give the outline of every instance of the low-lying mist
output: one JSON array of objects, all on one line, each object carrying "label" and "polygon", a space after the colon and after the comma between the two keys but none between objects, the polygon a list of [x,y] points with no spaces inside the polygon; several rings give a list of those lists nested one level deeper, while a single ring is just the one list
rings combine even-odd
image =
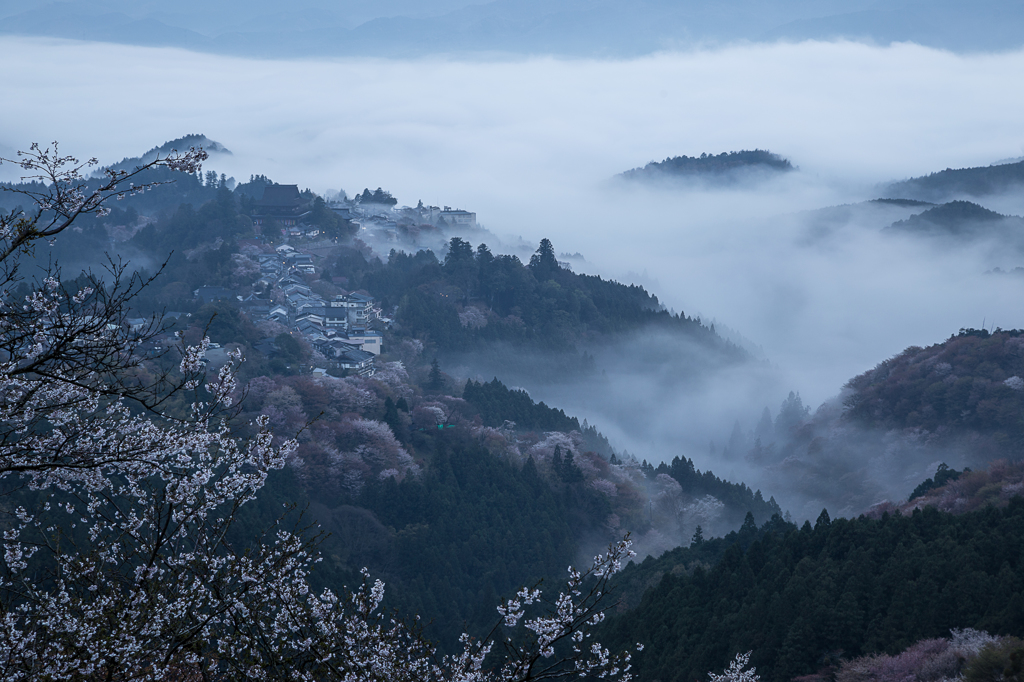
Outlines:
[{"label": "low-lying mist", "polygon": [[[206,167],[244,180],[254,173],[321,191],[384,187],[404,204],[427,203],[469,209],[502,243],[489,244],[494,252],[514,248],[523,258],[542,237],[551,238],[558,253],[578,253],[573,269],[643,284],[674,311],[726,326],[763,350],[766,360],[719,369],[692,380],[635,369],[654,338],[621,344],[597,360],[606,373],[589,384],[528,385],[534,395],[596,424],[617,446],[654,462],[684,454],[723,477],[775,485],[746,460],[720,457],[735,423],[752,430],[766,405],[775,410],[792,389],[812,408],[838,393],[848,379],[909,346],[937,343],[963,327],[1024,327],[1024,278],[985,274],[1024,265],[1022,253],[970,242],[946,244],[883,229],[928,207],[860,204],[880,196],[882,183],[953,167],[982,165],[1024,153],[1019,113],[1024,107],[1024,52],[961,56],[902,43],[884,49],[849,43],[747,45],[621,61],[562,60],[540,57],[515,61],[262,61],[216,57],[179,51],[42,40],[1,39],[6,54],[20,54],[18,68],[5,69],[1,81],[7,98],[0,150],[23,148],[33,141],[61,140],[63,151],[112,163],[187,133],[204,133],[234,153],[214,156]],[[615,174],[665,157],[758,148],[788,157],[800,170],[758,183],[718,188],[613,182]],[[974,200],[1001,213],[1024,214],[1024,193]],[[3,165],[0,179],[17,178],[17,168]],[[765,489],[784,505],[788,493]],[[818,208],[858,205],[822,213]]]}]

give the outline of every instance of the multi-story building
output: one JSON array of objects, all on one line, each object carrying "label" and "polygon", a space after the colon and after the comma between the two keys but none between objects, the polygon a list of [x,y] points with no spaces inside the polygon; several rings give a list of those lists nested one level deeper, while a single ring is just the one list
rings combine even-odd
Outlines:
[{"label": "multi-story building", "polygon": [[443,210],[439,213],[439,218],[444,220],[449,227],[459,227],[476,228],[476,216],[475,212],[471,212],[460,209],[455,209],[445,206]]},{"label": "multi-story building", "polygon": [[272,219],[285,228],[294,227],[310,214],[310,201],[302,196],[297,185],[275,185],[265,186],[262,198],[254,202],[252,218],[254,225],[261,226]]}]

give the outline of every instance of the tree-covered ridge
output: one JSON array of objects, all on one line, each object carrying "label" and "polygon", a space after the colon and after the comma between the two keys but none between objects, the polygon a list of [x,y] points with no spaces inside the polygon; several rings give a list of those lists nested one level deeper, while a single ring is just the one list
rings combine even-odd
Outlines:
[{"label": "tree-covered ridge", "polygon": [[631,563],[615,582],[616,595],[619,600],[618,614],[624,614],[637,607],[648,592],[658,586],[664,576],[670,573],[675,575],[690,574],[699,566],[708,571],[721,560],[726,551],[735,544],[745,551],[755,540],[772,531],[783,533],[794,526],[775,513],[759,527],[752,512],[748,512],[739,527],[720,537],[709,537],[703,531],[695,532],[689,540],[657,556],[648,554],[642,561]]},{"label": "tree-covered ridge", "polygon": [[150,161],[158,156],[166,156],[174,151],[185,152],[192,148],[202,149],[208,153],[231,155],[233,153],[220,143],[210,139],[205,134],[188,134],[154,147],[138,157],[126,157],[119,162],[107,167],[113,169],[129,171]]},{"label": "tree-covered ridge", "polygon": [[943,487],[949,482],[958,480],[962,474],[970,473],[970,469],[966,468],[962,471],[958,471],[950,468],[945,463],[941,463],[938,467],[936,473],[933,477],[927,479],[920,484],[913,490],[908,498],[908,502],[912,502],[915,499],[921,497],[934,490]]},{"label": "tree-covered ridge", "polygon": [[384,191],[379,186],[376,190],[372,191],[367,188],[364,189],[362,193],[355,195],[354,200],[359,203],[385,206],[393,206],[397,204],[397,199],[394,198],[390,192]]},{"label": "tree-covered ridge", "polygon": [[[395,603],[403,613],[417,613],[433,620],[427,632],[452,650],[467,621],[474,630],[485,630],[495,619],[494,605],[521,585],[536,583],[539,579],[558,579],[580,550],[579,538],[598,531],[598,521],[606,517],[610,508],[607,498],[582,480],[565,482],[544,476],[531,458],[523,466],[491,454],[480,440],[465,430],[426,432],[417,437],[416,450],[425,465],[422,476],[371,482],[357,499],[357,506],[373,514],[360,520],[336,506],[337,521],[332,530],[340,535],[348,555],[347,570],[359,570],[361,561],[367,561],[391,585]],[[372,542],[376,555],[358,552],[352,545],[375,533],[380,533]]]},{"label": "tree-covered ridge", "polygon": [[[617,643],[641,641],[646,649],[637,662],[640,678],[687,682],[702,678],[707,670],[721,669],[736,652],[753,650],[751,661],[767,681],[780,682],[818,671],[840,656],[853,657],[868,653],[897,652],[922,638],[947,636],[951,628],[975,628],[998,634],[1020,633],[1024,625],[1024,501],[1018,496],[1006,506],[955,516],[929,508],[908,516],[884,514],[880,519],[831,520],[824,511],[813,528],[807,523],[799,530],[775,519],[764,533],[745,547],[735,537],[718,563],[708,569],[701,560],[710,550],[692,549],[673,558],[678,569],[650,560],[620,578],[643,584],[642,572],[658,570],[663,576],[637,608],[612,620],[607,629]],[[740,530],[755,538],[756,528]]]},{"label": "tree-covered ridge", "polygon": [[641,168],[636,168],[623,172],[619,177],[629,180],[638,180],[660,178],[668,176],[690,177],[705,176],[719,176],[729,174],[744,169],[756,169],[777,172],[785,172],[796,170],[789,160],[777,154],[764,150],[757,149],[721,153],[717,155],[704,153],[697,157],[684,156],[670,157],[660,162],[651,162]]},{"label": "tree-covered ridge", "polygon": [[577,431],[582,434],[584,447],[606,457],[613,457],[613,451],[607,439],[584,420],[582,426],[577,417],[569,417],[561,409],[549,407],[543,402],[535,403],[524,389],[509,389],[495,377],[491,382],[476,382],[471,379],[466,382],[462,396],[466,403],[475,408],[485,426],[492,427],[512,426],[523,431],[553,431],[570,432]]},{"label": "tree-covered ridge", "polygon": [[964,513],[990,506],[1003,507],[1014,497],[1024,493],[1024,462],[1019,461],[995,460],[984,469],[972,470],[968,467],[958,471],[941,462],[934,476],[927,479],[915,488],[904,504],[881,504],[871,508],[868,516],[879,517],[882,513],[899,511],[904,514],[910,514],[916,509],[931,507],[950,513]]},{"label": "tree-covered ridge", "polygon": [[847,383],[848,394],[844,400],[847,417],[862,425],[885,429],[920,429],[947,438],[971,432],[983,435],[985,448],[997,454],[1001,451],[1017,451],[1024,440],[1024,377],[1024,330],[992,331],[969,329],[927,348],[912,347]]},{"label": "tree-covered ridge", "polygon": [[1024,161],[1015,163],[960,169],[947,169],[935,173],[890,184],[886,189],[886,193],[892,197],[938,202],[947,201],[963,196],[981,197],[1014,190],[1024,183]]},{"label": "tree-covered ridge", "polygon": [[[1018,459],[1024,436],[1024,352],[1024,331],[963,330],[944,342],[924,349],[914,346],[848,382],[840,395],[823,403],[813,414],[793,395],[781,407],[774,423],[767,406],[760,422],[753,431],[735,430],[729,442],[730,457],[742,452],[745,462],[762,470],[761,486],[768,490],[788,490],[788,506],[793,513],[807,518],[827,503],[838,515],[857,516],[877,505],[891,509],[904,503],[917,484],[933,475],[939,461],[961,471],[965,466],[979,471],[998,458]],[[948,504],[960,504],[961,495],[953,495]]]},{"label": "tree-covered ridge", "polygon": [[577,430],[581,427],[575,417],[569,418],[561,409],[551,408],[543,403],[534,403],[528,394],[522,389],[508,389],[496,377],[490,382],[476,382],[472,380],[467,381],[462,398],[478,409],[484,424],[488,426],[500,426],[506,421],[514,422],[517,427],[529,430]]},{"label": "tree-covered ridge", "polygon": [[577,274],[559,265],[550,241],[544,239],[528,265],[513,255],[494,255],[483,243],[475,249],[460,237],[452,238],[443,264],[429,250],[410,254],[392,250],[387,264],[372,265],[362,273],[346,268],[339,262],[334,271],[350,278],[387,303],[397,304],[397,320],[402,334],[414,337],[446,351],[461,351],[498,341],[553,350],[572,349],[581,344],[651,327],[683,333],[714,350],[724,361],[744,359],[747,355],[686,314],[670,315],[656,298],[639,285],[625,285],[593,275]]},{"label": "tree-covered ridge", "polygon": [[683,493],[694,497],[711,496],[726,505],[727,525],[735,528],[743,522],[746,514],[752,514],[754,521],[766,521],[773,516],[782,514],[782,510],[772,496],[766,501],[760,490],[754,491],[742,483],[734,483],[718,478],[710,469],[702,472],[696,468],[692,460],[685,457],[674,457],[670,463],[661,462],[657,467],[650,465],[643,466],[648,476],[653,478],[665,473],[680,484]]},{"label": "tree-covered ridge", "polygon": [[968,201],[956,200],[934,207],[892,224],[887,230],[906,233],[938,236],[945,235],[957,237],[980,236],[1004,236],[1018,242],[1024,237],[1024,218],[1003,215]]}]

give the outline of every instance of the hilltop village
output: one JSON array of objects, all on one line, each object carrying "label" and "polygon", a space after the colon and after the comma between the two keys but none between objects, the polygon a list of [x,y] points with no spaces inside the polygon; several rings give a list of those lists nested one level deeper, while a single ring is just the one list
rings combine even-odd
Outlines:
[{"label": "hilltop village", "polygon": [[[341,199],[328,203],[295,185],[265,184],[260,198],[252,202],[251,216],[254,238],[237,240],[241,253],[231,255],[236,261],[248,266],[253,280],[236,288],[204,284],[192,292],[197,304],[230,303],[253,322],[269,321],[281,325],[289,336],[308,345],[313,352],[311,366],[291,369],[323,376],[373,376],[376,370],[374,360],[383,350],[383,331],[393,322],[371,295],[364,290],[346,291],[347,277],[324,277],[322,261],[339,242],[338,234],[330,235],[321,227],[325,208],[337,217],[337,224],[367,247],[383,251],[400,241],[417,243],[425,240],[440,248],[451,229],[473,232],[477,227],[475,212],[438,206],[396,207],[397,202],[388,192],[366,190],[353,200]],[[268,356],[280,351],[279,345],[288,342],[279,334],[263,339],[256,348]],[[215,338],[207,358],[214,367],[227,356]],[[315,290],[320,281],[329,281],[339,293],[325,295]],[[165,316],[172,319],[186,314],[171,312]]]}]

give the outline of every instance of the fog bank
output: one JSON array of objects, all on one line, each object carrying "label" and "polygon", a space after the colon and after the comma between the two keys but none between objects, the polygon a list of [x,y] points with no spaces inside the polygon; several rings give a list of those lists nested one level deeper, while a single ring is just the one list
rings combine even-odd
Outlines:
[{"label": "fog bank", "polygon": [[[511,243],[551,238],[557,252],[582,253],[574,268],[644,284],[674,310],[721,322],[761,347],[782,378],[773,411],[788,390],[798,390],[812,407],[836,393],[846,380],[909,346],[939,342],[962,327],[1024,327],[1024,278],[991,277],[986,270],[1024,265],[1021,254],[973,246],[951,249],[881,233],[888,221],[908,217],[912,210],[882,215],[859,214],[822,237],[805,211],[875,198],[880,183],[953,167],[983,165],[1024,153],[1020,111],[1024,110],[1024,52],[964,57],[905,43],[882,49],[848,42],[756,45],[618,61],[535,59],[493,62],[348,60],[280,61],[225,58],[179,51],[44,40],[0,39],[4,52],[20,57],[0,78],[7,97],[0,150],[24,149],[32,141],[61,140],[64,151],[112,162],[190,132],[204,133],[235,153],[213,159],[207,168],[245,179],[254,172],[321,191],[342,188],[350,193],[381,186],[407,205],[422,201],[473,210],[482,224]],[[669,156],[765,148],[791,159],[800,171],[762,183],[719,190],[625,186],[608,181],[614,174]],[[711,405],[732,406],[749,387],[737,380],[734,398],[726,385],[715,387],[713,400],[701,403],[701,420]],[[1024,198],[994,197],[989,208],[1024,214]],[[598,425],[643,456],[623,425]],[[651,451],[668,451],[675,429],[662,429],[665,441]],[[4,164],[0,176],[9,180],[17,169]]]}]

